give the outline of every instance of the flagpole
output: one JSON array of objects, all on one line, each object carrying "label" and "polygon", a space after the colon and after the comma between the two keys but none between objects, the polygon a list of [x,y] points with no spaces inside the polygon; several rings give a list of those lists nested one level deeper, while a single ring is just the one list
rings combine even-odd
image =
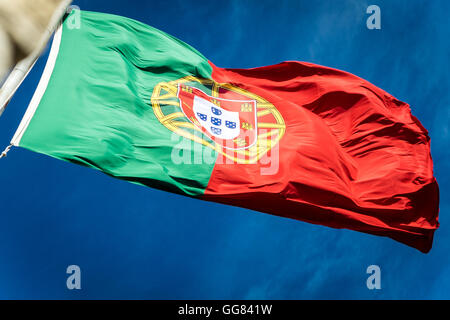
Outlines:
[{"label": "flagpole", "polygon": [[2,115],[9,102],[32,68],[39,57],[62,19],[66,13],[69,6],[72,0],[62,0],[61,3],[54,12],[46,29],[34,51],[26,58],[17,63],[13,70],[11,72],[0,90],[0,116]]}]

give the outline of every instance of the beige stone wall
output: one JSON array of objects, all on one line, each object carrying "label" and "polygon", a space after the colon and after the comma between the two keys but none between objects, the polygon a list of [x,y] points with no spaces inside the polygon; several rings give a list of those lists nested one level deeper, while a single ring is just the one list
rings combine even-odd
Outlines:
[{"label": "beige stone wall", "polygon": [[0,29],[0,84],[1,84],[6,72],[10,69],[13,64],[13,48],[11,44],[9,36],[4,30]]},{"label": "beige stone wall", "polygon": [[47,26],[55,10],[62,1],[60,0],[0,0],[0,79],[9,68],[20,60],[31,53],[39,43],[40,38]]}]

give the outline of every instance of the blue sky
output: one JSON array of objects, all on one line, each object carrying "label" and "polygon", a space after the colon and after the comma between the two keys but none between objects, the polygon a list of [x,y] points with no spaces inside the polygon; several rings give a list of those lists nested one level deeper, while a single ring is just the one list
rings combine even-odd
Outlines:
[{"label": "blue sky", "polygon": [[[430,132],[435,170],[441,193],[440,216],[441,228],[436,232],[433,250],[427,255],[388,239],[345,230],[337,230],[222,205],[187,198],[139,186],[111,178],[96,171],[16,148],[0,164],[0,298],[41,299],[118,298],[185,299],[389,299],[450,298],[450,233],[449,204],[450,108],[449,80],[450,62],[450,2],[446,0],[331,1],[269,1],[265,0],[207,1],[152,1],[84,0],[73,2],[83,9],[112,13],[136,19],[160,29],[192,45],[218,66],[246,68],[273,64],[287,60],[307,61],[349,71],[371,82],[411,105],[412,111]],[[46,58],[46,53],[38,62],[0,120],[0,146],[8,145],[39,80]],[[82,272],[82,291],[66,290],[66,267],[72,264],[80,265]],[[366,288],[366,267],[372,264],[380,265],[382,274],[382,290],[371,291]],[[366,7],[375,3],[381,8],[382,30],[366,29]]]}]

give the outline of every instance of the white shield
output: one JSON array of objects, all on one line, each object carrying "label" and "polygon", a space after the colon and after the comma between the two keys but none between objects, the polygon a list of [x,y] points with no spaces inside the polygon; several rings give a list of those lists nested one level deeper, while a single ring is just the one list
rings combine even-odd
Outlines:
[{"label": "white shield", "polygon": [[200,97],[194,96],[193,109],[196,118],[205,129],[213,136],[226,140],[234,139],[240,135],[240,125],[239,112],[228,111]]}]

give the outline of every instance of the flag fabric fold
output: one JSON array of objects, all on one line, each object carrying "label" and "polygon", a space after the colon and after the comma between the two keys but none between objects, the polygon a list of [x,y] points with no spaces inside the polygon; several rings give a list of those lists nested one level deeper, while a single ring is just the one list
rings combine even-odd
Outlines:
[{"label": "flag fabric fold", "polygon": [[439,193],[430,152],[430,141],[427,131],[411,113],[409,105],[362,79],[349,73],[309,63],[292,61],[270,66],[250,69],[229,69],[217,67],[192,47],[156,29],[130,19],[106,14],[81,11],[81,29],[71,29],[65,22],[56,33],[45,71],[28,109],[13,139],[13,144],[60,159],[94,168],[114,177],[140,184],[205,200],[218,202],[335,228],[344,228],[389,237],[425,252],[431,249],[434,231],[438,228]]}]

